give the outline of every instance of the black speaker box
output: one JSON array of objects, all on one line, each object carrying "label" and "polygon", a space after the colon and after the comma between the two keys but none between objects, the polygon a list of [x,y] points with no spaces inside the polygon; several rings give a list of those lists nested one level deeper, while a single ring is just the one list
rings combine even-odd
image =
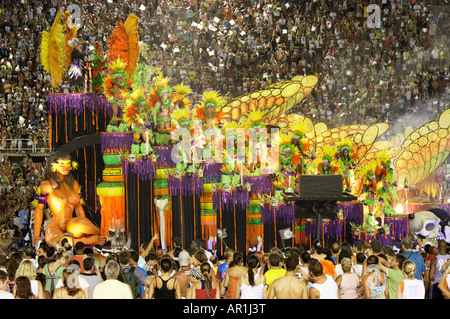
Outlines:
[{"label": "black speaker box", "polygon": [[301,198],[324,199],[329,199],[336,196],[341,197],[343,192],[343,180],[342,175],[299,175],[299,195]]}]

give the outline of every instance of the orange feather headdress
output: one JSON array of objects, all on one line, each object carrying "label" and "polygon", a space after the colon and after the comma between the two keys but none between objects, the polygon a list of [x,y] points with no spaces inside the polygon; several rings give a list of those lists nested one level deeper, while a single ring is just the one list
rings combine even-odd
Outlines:
[{"label": "orange feather headdress", "polygon": [[139,18],[133,14],[130,14],[125,22],[121,21],[116,21],[116,28],[112,32],[107,43],[108,47],[107,54],[108,61],[114,61],[119,57],[128,64],[125,70],[129,76],[133,75],[136,69],[139,56],[139,37],[138,30]]}]

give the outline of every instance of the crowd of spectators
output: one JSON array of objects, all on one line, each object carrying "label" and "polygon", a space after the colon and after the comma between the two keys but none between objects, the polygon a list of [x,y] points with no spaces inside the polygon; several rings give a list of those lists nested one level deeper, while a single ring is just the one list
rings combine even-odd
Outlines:
[{"label": "crowd of spectators", "polygon": [[[28,245],[21,250],[12,247],[6,254],[0,254],[0,299],[221,299],[376,299],[450,299],[450,276],[449,244],[444,240],[440,240],[437,246],[424,245],[419,241],[417,251],[411,238],[403,238],[400,249],[395,246],[383,246],[378,240],[358,242],[351,245],[345,242],[334,242],[329,246],[324,246],[316,238],[309,250],[301,245],[281,249],[275,247],[266,252],[261,251],[245,253],[227,248],[223,255],[216,255],[214,251],[205,248],[203,240],[194,240],[189,247],[175,245],[173,250],[166,252],[154,246],[155,235],[150,243],[143,243],[139,252],[125,247],[107,250],[99,246],[86,246],[80,241],[73,246],[65,239],[57,249],[42,244],[36,249]],[[181,243],[181,239],[174,238],[174,243]]]},{"label": "crowd of spectators", "polygon": [[30,223],[34,210],[32,203],[36,193],[35,189],[43,180],[43,172],[39,165],[35,165],[32,158],[27,153],[20,162],[10,160],[7,153],[0,160],[0,217],[2,226],[5,225],[12,234],[13,242],[8,245],[18,248],[22,248],[26,242],[31,240],[29,232],[30,228]]},{"label": "crowd of spectators", "polygon": [[[189,1],[145,0],[78,1],[81,17],[81,27],[78,32],[78,39],[87,43],[83,48],[87,57],[92,53],[93,45],[97,40],[104,49],[117,20],[124,20],[131,12],[140,18],[139,34],[142,45],[141,58],[162,69],[174,84],[182,82],[191,86],[196,98],[206,89],[218,90],[230,99],[275,82],[301,75],[316,74],[320,81],[306,101],[290,110],[311,118],[315,123],[321,121],[332,127],[345,124],[385,122],[400,125],[400,132],[412,119],[403,117],[414,112],[416,123],[421,124],[448,108],[449,87],[448,56],[450,21],[447,10],[439,11],[432,9],[440,1],[402,0],[386,0],[379,3],[380,23],[373,23],[373,11],[369,11],[370,0],[337,0],[332,2],[321,0],[272,1],[268,0],[193,0]],[[0,87],[0,117],[2,140],[23,138],[48,136],[46,97],[52,90],[50,76],[40,65],[40,32],[50,26],[58,9],[66,10],[69,2],[61,0],[7,0],[0,3],[0,52],[2,83]],[[63,87],[56,91],[75,92],[75,88]]]}]

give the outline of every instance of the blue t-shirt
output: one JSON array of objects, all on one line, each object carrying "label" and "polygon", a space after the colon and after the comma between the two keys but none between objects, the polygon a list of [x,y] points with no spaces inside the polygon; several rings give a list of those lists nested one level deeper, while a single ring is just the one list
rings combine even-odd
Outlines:
[{"label": "blue t-shirt", "polygon": [[27,210],[23,210],[19,211],[18,215],[21,219],[21,222],[23,225],[28,224],[28,219],[29,211]]},{"label": "blue t-shirt", "polygon": [[416,252],[412,251],[408,251],[402,253],[406,258],[414,262],[416,268],[415,272],[414,277],[419,280],[423,280],[422,275],[423,272],[424,274],[426,270],[426,266],[422,255]]}]

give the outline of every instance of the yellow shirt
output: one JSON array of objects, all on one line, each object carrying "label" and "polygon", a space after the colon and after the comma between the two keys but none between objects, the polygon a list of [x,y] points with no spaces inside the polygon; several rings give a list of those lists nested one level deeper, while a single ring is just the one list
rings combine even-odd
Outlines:
[{"label": "yellow shirt", "polygon": [[270,284],[275,280],[282,277],[286,274],[286,270],[282,268],[278,269],[271,269],[267,271],[264,275],[266,280],[266,285],[268,286],[267,293],[268,294],[270,290]]}]

